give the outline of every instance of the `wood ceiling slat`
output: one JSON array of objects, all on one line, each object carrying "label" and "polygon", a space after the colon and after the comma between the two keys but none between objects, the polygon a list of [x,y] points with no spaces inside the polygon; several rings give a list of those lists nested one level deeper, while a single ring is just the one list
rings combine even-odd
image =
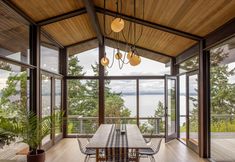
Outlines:
[{"label": "wood ceiling slat", "polygon": [[[170,56],[176,56],[197,42],[183,37],[182,37],[172,34],[155,29],[139,25],[136,25],[137,30],[136,31],[136,38],[138,38],[139,37],[142,30],[141,28],[143,27],[143,32],[141,37],[137,45],[141,47],[167,54]],[[112,22],[113,18],[114,17],[108,16],[105,17],[106,25],[106,32],[109,33],[111,29],[110,28],[111,20]],[[110,38],[115,39],[120,39],[121,41],[125,41],[124,37],[123,37],[120,33],[118,37],[117,34],[113,33],[107,36]],[[129,27],[130,22],[126,21],[125,22],[125,27],[123,31],[125,36],[127,37],[129,31]],[[104,30],[103,25],[103,14],[98,14],[98,16],[102,29],[103,30]],[[129,39],[129,43],[133,43],[133,41],[130,41],[132,39]],[[130,31],[134,31],[132,30],[130,30]]]},{"label": "wood ceiling slat", "polygon": [[[179,30],[201,36],[204,36],[215,30],[227,22],[235,17],[235,0],[145,0],[145,15],[144,19],[148,21],[170,27]],[[126,15],[133,16],[133,0],[128,0],[123,3],[122,12]],[[141,10],[142,9],[141,5],[143,0],[136,0],[137,6],[137,12],[136,17],[143,19]],[[106,8],[112,11],[116,11],[115,0],[106,1]],[[95,4],[100,7],[103,7],[103,0],[94,0]]]},{"label": "wood ceiling slat", "polygon": [[59,15],[78,9],[85,7],[82,1],[83,0],[12,0],[13,3],[29,16],[36,22],[53,17]]},{"label": "wood ceiling slat", "polygon": [[62,45],[66,46],[69,45],[96,37],[95,33],[92,28],[90,23],[89,22],[88,15],[86,14],[84,14],[82,15],[68,19],[54,23],[47,25],[43,26],[42,28],[48,32],[52,37],[59,41]]}]

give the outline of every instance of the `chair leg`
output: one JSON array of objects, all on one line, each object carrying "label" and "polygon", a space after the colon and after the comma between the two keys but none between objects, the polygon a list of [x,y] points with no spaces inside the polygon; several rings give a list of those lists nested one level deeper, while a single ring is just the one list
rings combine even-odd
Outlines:
[{"label": "chair leg", "polygon": [[149,158],[151,158],[151,162],[155,162],[155,159],[153,155]]},{"label": "chair leg", "polygon": [[87,161],[88,156],[86,154],[84,161],[84,162],[88,162]]}]

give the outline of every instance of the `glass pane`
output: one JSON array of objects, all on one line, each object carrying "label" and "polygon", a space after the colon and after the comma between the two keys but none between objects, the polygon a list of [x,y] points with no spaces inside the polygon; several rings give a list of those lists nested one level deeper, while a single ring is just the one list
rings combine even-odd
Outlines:
[{"label": "glass pane", "polygon": [[22,62],[30,64],[29,63],[29,23],[27,22],[8,7],[5,6],[1,0],[0,5],[0,54],[1,56],[13,59]]},{"label": "glass pane", "polygon": [[136,81],[134,80],[106,80],[105,83],[105,122],[108,123],[116,123],[114,124],[128,123],[132,124],[136,123],[136,108],[137,110],[136,103]]},{"label": "glass pane", "polygon": [[198,143],[198,128],[199,130],[198,123],[199,125],[198,120],[198,75],[191,75],[193,76],[189,76],[189,140],[195,144],[197,145]]},{"label": "glass pane", "polygon": [[56,115],[55,122],[55,135],[61,134],[62,130],[62,118],[61,114],[62,116],[61,111],[61,80],[57,79],[55,79],[55,105],[54,110]]},{"label": "glass pane", "polygon": [[[167,64],[170,60],[165,63],[163,63],[153,60],[147,58],[141,57],[141,62],[140,64],[136,66],[132,66],[129,64],[124,64],[123,68],[120,69],[119,63],[118,60],[114,59],[114,63],[112,67],[113,68],[106,68],[107,72],[107,75],[112,76],[135,76],[154,75],[161,75],[170,74],[170,68],[169,64]],[[113,52],[115,53],[117,53],[113,51],[113,48],[105,46],[107,56],[109,59],[110,65],[111,65],[113,58]],[[121,51],[122,52],[124,58],[125,51]],[[161,59],[164,60],[164,57]],[[126,62],[128,62],[127,59]],[[154,71],[153,69],[154,67]]]},{"label": "glass pane", "polygon": [[179,86],[180,86],[179,91],[180,97],[179,95],[180,99],[179,103],[180,109],[180,137],[181,139],[186,142],[185,139],[186,141],[186,75],[183,75],[179,76]]},{"label": "glass pane", "polygon": [[[10,129],[9,124],[11,124],[17,122],[17,120],[13,120],[18,116],[18,110],[21,109],[29,109],[29,83],[28,76],[29,72],[28,69],[18,66],[7,63],[0,60],[0,128],[2,133],[3,129],[5,134]],[[26,144],[19,142],[22,140],[18,138],[8,141],[4,141],[6,140],[5,135],[1,134],[0,137],[0,155],[1,159],[5,157],[6,153],[10,152],[14,152],[18,147],[27,147]],[[9,145],[4,145],[7,144],[3,142],[9,142]]]},{"label": "glass pane", "polygon": [[235,58],[234,60],[235,52],[235,37],[231,38],[231,39],[224,42],[220,44],[216,47],[210,50],[210,79],[211,111],[211,156],[214,161],[235,161],[235,149],[234,151],[235,145],[235,101],[234,103],[235,95]]},{"label": "glass pane", "polygon": [[68,134],[94,134],[98,127],[98,116],[99,96],[98,89],[99,91],[98,84],[98,80],[94,79],[95,80],[69,80],[67,81],[68,85],[68,124],[67,126]]},{"label": "glass pane", "polygon": [[[42,118],[44,117],[51,116],[51,78],[46,76],[47,75],[42,75],[42,88],[41,92],[42,96]],[[50,141],[51,137],[51,134],[48,134],[42,141],[42,145],[45,144]]]},{"label": "glass pane", "polygon": [[196,56],[195,56],[187,60],[180,64],[179,69],[179,73],[189,72],[190,71],[195,70],[199,68],[199,59],[198,55]]},{"label": "glass pane", "polygon": [[175,124],[176,118],[176,88],[175,90],[176,85],[175,80],[171,79],[169,79],[167,80],[168,84],[168,97],[167,95],[168,101],[168,113],[167,111],[168,116],[167,121],[168,119],[168,135],[174,134],[176,131],[176,122]]},{"label": "glass pane", "polygon": [[[68,52],[69,55],[68,60],[68,75],[75,76],[97,76],[99,72],[98,70],[99,64],[98,48],[96,48],[84,52],[76,53],[72,53]],[[74,48],[76,47],[72,47],[70,48]],[[71,51],[72,49],[68,50]]]},{"label": "glass pane", "polygon": [[165,112],[164,103],[164,80],[156,80],[158,79],[152,80],[147,80],[142,79],[144,80],[139,80],[139,112],[140,118],[139,116],[140,122],[140,128],[142,133],[147,134],[164,134],[165,130],[164,123],[164,116]]},{"label": "glass pane", "polygon": [[41,48],[40,46],[41,54],[41,68],[52,72],[59,73],[59,49],[53,42],[48,39],[42,34],[41,35]]}]

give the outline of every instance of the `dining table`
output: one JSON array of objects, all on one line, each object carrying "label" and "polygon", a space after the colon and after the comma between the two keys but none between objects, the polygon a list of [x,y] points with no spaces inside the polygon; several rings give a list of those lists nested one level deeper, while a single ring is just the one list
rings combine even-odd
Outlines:
[{"label": "dining table", "polygon": [[134,161],[138,162],[139,161],[139,157],[138,150],[141,149],[145,149],[150,147],[146,144],[146,143],[140,131],[140,130],[136,124],[101,124],[93,136],[90,140],[89,144],[85,147],[88,149],[95,149],[96,151],[96,161],[116,161],[121,162]]}]

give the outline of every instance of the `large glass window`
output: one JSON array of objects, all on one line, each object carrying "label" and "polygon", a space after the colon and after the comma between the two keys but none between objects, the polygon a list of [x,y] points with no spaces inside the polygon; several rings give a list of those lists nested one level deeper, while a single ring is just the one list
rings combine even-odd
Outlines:
[{"label": "large glass window", "polygon": [[211,107],[211,156],[213,160],[218,161],[235,161],[235,152],[233,148],[235,148],[235,87],[235,38],[233,38],[225,42],[210,50],[210,77]]},{"label": "large glass window", "polygon": [[136,115],[137,110],[136,95],[136,80],[106,80],[105,83],[105,122],[108,123],[115,124],[128,123],[132,123],[132,124],[136,123],[136,119],[137,113]]},{"label": "large glass window", "polygon": [[67,133],[70,134],[91,134],[95,133],[95,132],[98,127],[98,100],[99,96],[98,91],[98,80],[94,79],[92,80],[69,80],[67,81],[68,85],[68,116]]},{"label": "large glass window", "polygon": [[79,50],[76,50],[76,47],[72,47],[70,48],[75,48],[74,50],[70,49],[68,53],[68,58],[69,56],[68,63],[68,75],[75,76],[98,76],[99,71],[98,70],[99,59],[98,53],[99,49],[97,48],[92,49],[84,52],[79,52]]},{"label": "large glass window", "polygon": [[179,76],[179,96],[180,94],[179,98],[180,102],[179,100],[179,110],[180,116],[179,115],[180,119],[179,117],[180,131],[179,129],[180,133],[180,139],[182,139],[184,143],[185,141],[186,143],[186,116],[187,118],[186,113],[186,75],[183,75]]},{"label": "large glass window", "polygon": [[[18,117],[18,110],[22,109],[26,110],[29,109],[29,85],[28,76],[29,72],[28,69],[18,66],[4,62],[0,60],[0,130],[0,155],[0,159],[5,158],[7,159],[7,157],[11,156],[17,149],[27,147],[27,146],[19,141],[21,141],[20,139],[16,139],[16,141],[15,141],[8,137],[3,134],[8,134],[6,130],[10,129],[9,124],[11,125],[13,123],[17,122],[16,118]],[[9,140],[9,145],[5,145],[3,144],[7,144],[7,140]]]},{"label": "large glass window", "polygon": [[[51,89],[51,78],[45,75],[42,75],[42,78],[41,83],[42,81],[41,87],[42,85],[41,90],[41,95],[42,113],[42,117],[44,117],[51,116],[52,112],[51,114],[51,92],[52,94]],[[51,133],[47,135],[42,141],[42,145],[43,145],[50,141],[51,139]]]},{"label": "large glass window", "polygon": [[61,108],[62,110],[61,103],[61,80],[59,79],[55,79],[55,105],[54,109],[55,115],[55,134],[56,136],[62,133],[62,113]]},{"label": "large glass window", "polygon": [[59,48],[55,45],[42,34],[41,35],[41,48],[40,46],[41,54],[41,68],[52,72],[59,73]]},{"label": "large glass window", "polygon": [[195,56],[181,63],[179,67],[179,73],[182,73],[192,71],[198,69],[199,65],[199,59],[198,55]]},{"label": "large glass window", "polygon": [[[170,74],[170,68],[169,64],[165,63],[163,63],[153,60],[147,58],[141,57],[141,62],[140,64],[136,66],[132,66],[129,64],[124,64],[124,65],[121,69],[118,67],[122,67],[119,64],[118,60],[115,59],[113,64],[112,68],[106,68],[107,72],[108,72],[107,75],[112,76],[137,76],[156,75],[161,75]],[[106,54],[109,59],[111,65],[113,58],[113,52],[116,53],[113,50],[113,48],[105,46],[106,52]],[[124,57],[124,54],[126,52],[121,51]]]},{"label": "large glass window", "polygon": [[29,23],[27,22],[21,17],[15,13],[1,1],[0,2],[0,50],[0,54],[1,56],[16,60],[21,62],[28,63],[29,63]]},{"label": "large glass window", "polygon": [[157,134],[164,133],[164,117],[165,111],[164,104],[164,80],[151,79],[151,80],[146,79],[142,79],[140,80],[139,81],[139,113],[140,125],[141,131],[145,134]]}]

